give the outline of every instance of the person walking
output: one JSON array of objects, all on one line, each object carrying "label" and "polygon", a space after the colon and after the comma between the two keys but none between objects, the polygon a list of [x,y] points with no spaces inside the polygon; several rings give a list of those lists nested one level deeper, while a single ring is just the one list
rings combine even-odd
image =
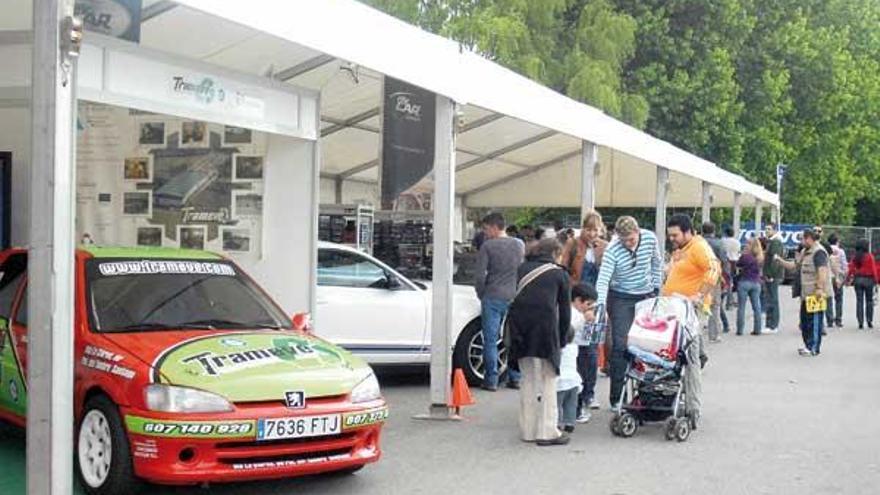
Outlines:
[{"label": "person walking", "polygon": [[800,318],[800,325],[804,347],[797,350],[801,356],[818,356],[821,351],[824,310],[817,309],[828,293],[828,283],[830,279],[828,275],[828,254],[819,241],[818,235],[811,229],[806,229],[803,233],[803,249],[797,261],[790,262],[777,255],[775,260],[786,269],[799,270],[800,276],[800,295],[801,299]]},{"label": "person walking", "polygon": [[[525,248],[523,242],[506,234],[504,217],[498,213],[491,213],[482,219],[482,229],[484,240],[478,254],[475,269],[475,287],[477,295],[481,302],[481,318],[483,345],[484,378],[482,388],[489,391],[497,391],[499,374],[498,351],[499,329],[508,309],[511,299],[515,296],[517,288],[517,271],[523,260]],[[507,387],[516,389],[519,383],[519,374],[515,371],[509,369]]]},{"label": "person walking", "polygon": [[511,364],[521,372],[520,405],[519,425],[522,441],[535,442],[540,446],[563,445],[569,442],[568,434],[559,432],[556,383],[560,372],[561,349],[565,344],[571,321],[571,309],[569,277],[558,263],[561,255],[562,247],[555,238],[541,240],[533,249],[527,259],[518,269],[518,294],[510,306],[507,322],[509,334],[509,353]]},{"label": "person walking", "polygon": [[866,239],[861,239],[856,243],[854,259],[849,263],[847,278],[847,283],[853,283],[856,296],[856,313],[859,330],[863,329],[866,321],[869,329],[873,327],[873,315],[874,305],[873,294],[875,285],[879,279],[875,263]]},{"label": "person walking", "polygon": [[712,249],[713,253],[720,264],[721,270],[721,274],[712,292],[712,299],[708,324],[709,341],[713,343],[718,343],[722,340],[719,334],[719,330],[728,333],[730,329],[728,319],[723,306],[723,295],[726,290],[726,285],[731,276],[729,261],[723,243],[715,234],[715,226],[712,222],[707,222],[702,225],[703,237]]},{"label": "person walking", "polygon": [[[700,236],[694,234],[690,217],[678,213],[670,219],[667,229],[667,236],[675,248],[666,281],[661,292],[664,296],[679,295],[688,298],[693,302],[698,314],[705,315],[712,306],[713,295],[717,293],[717,286],[721,273],[721,265],[709,243]],[[707,359],[702,345],[703,339],[698,328],[694,337],[694,341],[686,351],[688,363],[683,381],[685,394],[685,408],[695,427],[698,423],[701,411],[701,369]]]},{"label": "person walking", "polygon": [[763,269],[766,297],[766,316],[764,332],[773,334],[777,333],[780,322],[779,287],[784,278],[784,267],[775,260],[783,258],[784,254],[784,245],[776,223],[770,222],[765,229],[765,235],[767,239]]},{"label": "person walking", "polygon": [[738,295],[736,291],[736,277],[733,276],[734,272],[734,266],[741,254],[741,244],[734,236],[734,230],[730,227],[725,227],[724,232],[724,236],[721,240],[730,266],[730,279],[728,284],[728,288],[725,292],[724,297],[725,309],[732,310],[734,296]]},{"label": "person walking", "polygon": [[657,237],[653,232],[640,228],[636,220],[630,216],[621,216],[614,225],[617,238],[609,244],[602,259],[596,286],[598,297],[598,306],[606,308],[611,326],[610,392],[609,398],[612,410],[617,410],[627,365],[626,355],[627,335],[635,317],[635,305],[640,301],[657,295],[662,284],[663,262]]},{"label": "person walking", "polygon": [[[573,300],[576,296],[574,288],[581,284],[586,284],[594,295],[595,287],[603,257],[609,243],[602,238],[604,227],[601,215],[596,210],[589,210],[583,218],[581,231],[579,236],[568,241],[563,252],[562,264],[569,272],[573,289]],[[594,394],[598,371],[598,359],[600,343],[592,343],[576,337],[575,342],[578,348],[578,369],[584,384],[578,398],[578,422],[583,423],[589,421],[590,416],[589,409],[597,409],[601,406]],[[595,295],[589,303],[595,304]]]},{"label": "person walking", "polygon": [[748,241],[746,250],[739,258],[736,264],[739,271],[738,284],[737,288],[739,304],[737,310],[736,331],[737,335],[744,335],[746,301],[750,301],[753,313],[753,328],[752,335],[761,335],[762,327],[761,292],[762,288],[761,279],[761,268],[764,262],[764,255],[761,244],[757,238],[753,238]]},{"label": "person walking", "polygon": [[826,313],[826,323],[828,328],[835,326],[842,329],[842,320],[844,293],[844,285],[848,272],[848,265],[845,251],[840,247],[839,238],[836,233],[831,233],[828,238],[828,243],[830,246],[830,270],[832,274],[833,304],[830,295],[829,300],[828,309]]}]

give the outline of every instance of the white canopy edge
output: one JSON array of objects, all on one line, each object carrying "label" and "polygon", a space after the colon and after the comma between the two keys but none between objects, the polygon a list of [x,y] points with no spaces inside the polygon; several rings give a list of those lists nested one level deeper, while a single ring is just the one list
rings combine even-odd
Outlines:
[{"label": "white canopy edge", "polygon": [[476,54],[465,51],[455,42],[427,32],[353,0],[290,0],[283,2],[276,0],[176,0],[180,4],[369,68],[451,98],[461,104],[471,104],[625,153],[650,163],[709,183],[720,188],[740,192],[764,203],[779,206],[778,196],[699,157],[615,119],[592,107],[571,99]]}]

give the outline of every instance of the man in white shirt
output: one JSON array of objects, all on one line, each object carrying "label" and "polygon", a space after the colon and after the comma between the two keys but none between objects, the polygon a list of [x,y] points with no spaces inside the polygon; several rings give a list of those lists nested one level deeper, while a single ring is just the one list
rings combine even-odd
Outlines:
[{"label": "man in white shirt", "polygon": [[[734,230],[730,227],[724,228],[724,235],[721,240],[722,245],[726,253],[728,260],[731,266],[727,273],[735,274],[735,263],[739,260],[741,253],[741,244],[734,236]],[[734,287],[734,282],[732,279],[729,285],[722,297],[726,299],[725,308],[730,311],[733,306],[733,298],[736,294]]]}]

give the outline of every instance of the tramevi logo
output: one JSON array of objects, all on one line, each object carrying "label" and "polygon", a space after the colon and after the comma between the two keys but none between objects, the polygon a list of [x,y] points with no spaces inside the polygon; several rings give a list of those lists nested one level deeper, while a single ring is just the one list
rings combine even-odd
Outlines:
[{"label": "tramevi logo", "polygon": [[180,362],[186,364],[196,363],[203,373],[209,376],[215,376],[236,371],[245,368],[260,366],[275,362],[292,360],[304,355],[312,355],[317,351],[308,343],[298,343],[293,345],[268,347],[224,354],[220,354],[210,351],[202,352],[182,358]]},{"label": "tramevi logo", "polygon": [[219,87],[211,77],[204,77],[199,82],[189,81],[183,76],[172,76],[172,90],[174,93],[192,96],[193,98],[206,104],[210,104],[214,101],[224,102],[226,93],[221,87]]},{"label": "tramevi logo", "polygon": [[414,102],[413,100],[415,96],[414,94],[407,92],[396,92],[388,96],[394,102],[394,110],[404,118],[404,119],[416,121],[421,121],[422,105]]}]

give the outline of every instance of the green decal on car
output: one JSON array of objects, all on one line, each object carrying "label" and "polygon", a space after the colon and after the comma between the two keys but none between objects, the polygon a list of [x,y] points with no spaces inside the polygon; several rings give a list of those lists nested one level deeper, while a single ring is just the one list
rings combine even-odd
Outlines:
[{"label": "green decal on car", "polygon": [[6,319],[0,319],[0,408],[17,416],[25,416],[27,408],[27,391],[14,345],[14,341]]},{"label": "green decal on car", "polygon": [[226,332],[190,339],[167,349],[155,360],[153,378],[153,383],[165,383],[196,388],[221,395],[233,402],[250,401],[283,400],[287,391],[302,390],[307,398],[348,394],[369,369],[364,362],[345,351],[313,337],[291,332],[264,331],[260,332]]},{"label": "green decal on car", "polygon": [[379,408],[353,413],[348,413],[343,415],[343,429],[346,430],[372,425],[383,422],[389,417],[389,410],[386,406],[381,408]]},{"label": "green decal on car", "polygon": [[125,421],[128,431],[133,434],[162,437],[175,438],[231,439],[250,439],[255,438],[256,426],[255,421],[207,421],[203,422],[193,421],[171,421],[150,419],[137,416],[126,416]]}]

